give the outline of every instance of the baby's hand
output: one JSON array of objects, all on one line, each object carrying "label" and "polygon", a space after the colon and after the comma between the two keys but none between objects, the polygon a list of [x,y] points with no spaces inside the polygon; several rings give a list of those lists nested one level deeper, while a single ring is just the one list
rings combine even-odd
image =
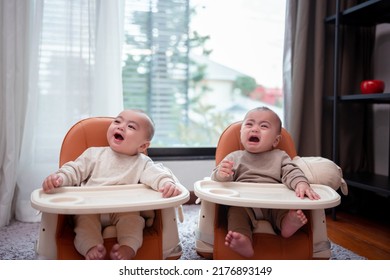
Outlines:
[{"label": "baby's hand", "polygon": [[233,165],[234,164],[233,161],[227,160],[226,159],[222,161],[219,166],[218,169],[217,173],[219,177],[228,177],[234,174]]},{"label": "baby's hand", "polygon": [[305,182],[299,182],[296,187],[295,192],[298,197],[303,198],[306,196],[310,199],[312,200],[316,200],[320,199],[320,196],[312,189],[310,185]]},{"label": "baby's hand", "polygon": [[63,181],[62,177],[57,174],[51,174],[53,175],[49,175],[44,181],[42,185],[42,187],[45,193],[49,193],[50,192],[55,188],[62,186],[63,182]]},{"label": "baby's hand", "polygon": [[163,198],[167,198],[176,196],[181,194],[181,190],[175,184],[171,182],[166,182],[159,190],[162,194]]}]

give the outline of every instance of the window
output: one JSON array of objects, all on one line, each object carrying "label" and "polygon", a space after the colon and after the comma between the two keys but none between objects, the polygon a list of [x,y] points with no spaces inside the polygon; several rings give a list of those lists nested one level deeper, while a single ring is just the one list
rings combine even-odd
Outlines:
[{"label": "window", "polygon": [[188,43],[189,8],[187,0],[153,0],[147,1],[127,0],[125,11],[125,44],[122,71],[124,103],[125,108],[139,108],[145,110],[153,119],[156,124],[156,134],[152,144],[159,146],[178,146],[184,140],[180,133],[182,127],[186,127],[188,123],[188,76],[189,71],[188,52],[189,48]]},{"label": "window", "polygon": [[152,0],[146,1],[126,0],[125,19],[125,39],[122,76],[125,108],[140,108],[148,112],[156,123],[156,133],[151,147],[215,147],[220,134],[228,124],[242,119],[246,111],[257,106],[269,106],[283,118],[282,66],[285,0],[269,1],[261,0],[236,0],[232,1],[216,0]]},{"label": "window", "polygon": [[[151,148],[167,147],[174,148],[199,148],[195,154],[216,146],[220,134],[228,124],[242,119],[245,112],[254,107],[267,104],[283,118],[282,70],[285,0],[268,1],[264,0],[125,0],[124,41],[122,51],[122,67],[123,99],[125,108],[140,108],[148,112],[156,124],[156,132]],[[63,136],[70,125],[81,119],[95,114],[91,102],[97,98],[93,83],[97,70],[96,38],[98,15],[101,3],[90,0],[77,1],[58,0],[38,2],[42,5],[42,28],[39,35],[37,86],[39,97],[37,122],[43,124],[38,127],[39,142],[51,144],[39,146],[39,154],[53,155],[61,143]]]}]

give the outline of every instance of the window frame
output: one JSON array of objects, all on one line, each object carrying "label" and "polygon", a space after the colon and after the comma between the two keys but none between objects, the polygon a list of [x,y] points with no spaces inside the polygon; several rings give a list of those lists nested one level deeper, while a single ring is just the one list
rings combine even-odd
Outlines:
[{"label": "window frame", "polygon": [[152,147],[147,150],[148,156],[155,160],[163,161],[194,160],[215,160],[216,147],[184,147],[180,148],[162,147]]}]

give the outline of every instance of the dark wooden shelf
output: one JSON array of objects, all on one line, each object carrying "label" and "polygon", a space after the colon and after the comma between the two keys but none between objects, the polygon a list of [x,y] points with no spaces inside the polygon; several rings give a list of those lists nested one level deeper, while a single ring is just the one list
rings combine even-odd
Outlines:
[{"label": "dark wooden shelf", "polygon": [[[390,93],[377,93],[373,94],[353,94],[340,96],[338,97],[338,101],[343,102],[355,102],[376,103],[390,103]],[[331,96],[327,96],[325,100],[333,101],[335,97]]]},{"label": "dark wooden shelf", "polygon": [[[370,26],[382,23],[390,23],[390,15],[389,11],[390,7],[390,1],[386,0],[369,0],[357,5],[356,5],[341,12],[340,24],[366,26]],[[326,18],[325,21],[327,23],[334,24],[336,21],[336,15],[333,15]]]},{"label": "dark wooden shelf", "polygon": [[[333,82],[333,92],[332,96],[326,96],[324,100],[333,102],[333,121],[332,142],[333,146],[332,151],[333,155],[333,159],[337,164],[339,153],[340,134],[338,128],[339,104],[356,103],[360,103],[369,105],[376,104],[390,104],[390,93],[359,94],[353,92],[343,96],[338,89],[340,85],[338,79],[341,78],[340,73],[341,69],[340,64],[339,53],[341,46],[341,31],[344,30],[342,26],[350,25],[360,27],[371,27],[383,23],[390,23],[390,0],[368,0],[343,10],[340,10],[341,5],[341,1],[336,1],[336,10],[334,15],[329,16],[324,19],[325,24],[333,25],[334,29],[334,48],[333,61],[334,65]],[[362,189],[377,193],[389,197],[390,195],[390,167],[388,176],[357,172],[348,174],[344,173],[344,177],[349,187]]]},{"label": "dark wooden shelf", "polygon": [[344,173],[344,178],[348,185],[348,186],[353,187],[359,188],[371,191],[382,195],[389,196],[390,194],[390,177],[381,175],[366,173]]}]

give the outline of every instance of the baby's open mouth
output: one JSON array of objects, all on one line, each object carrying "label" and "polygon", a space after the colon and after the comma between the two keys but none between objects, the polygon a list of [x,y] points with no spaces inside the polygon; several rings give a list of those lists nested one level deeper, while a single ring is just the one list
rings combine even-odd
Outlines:
[{"label": "baby's open mouth", "polygon": [[117,140],[124,140],[123,136],[121,134],[117,133],[115,135],[114,133],[114,138]]},{"label": "baby's open mouth", "polygon": [[256,136],[251,136],[249,139],[250,142],[258,142],[261,140]]}]

